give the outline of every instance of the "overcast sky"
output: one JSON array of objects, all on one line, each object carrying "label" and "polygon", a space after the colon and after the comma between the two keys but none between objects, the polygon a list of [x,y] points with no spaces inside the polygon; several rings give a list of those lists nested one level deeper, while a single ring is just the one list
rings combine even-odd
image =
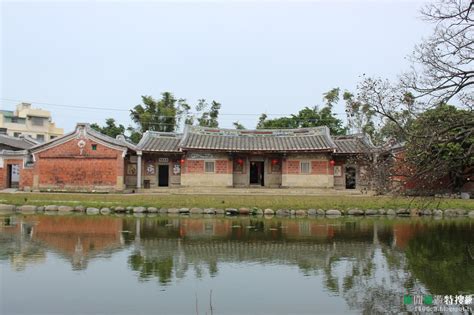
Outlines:
[{"label": "overcast sky", "polygon": [[[0,109],[13,109],[18,100],[31,101],[36,106],[53,111],[53,120],[67,131],[72,130],[76,122],[102,122],[109,116],[126,125],[132,124],[127,111],[141,101],[140,95],[151,95],[158,98],[163,91],[169,91],[193,104],[199,99],[216,100],[222,103],[220,127],[231,127],[233,121],[238,120],[248,128],[254,128],[260,113],[277,114],[293,113],[305,106],[322,104],[322,94],[333,87],[354,90],[362,74],[394,78],[407,67],[406,57],[420,39],[430,33],[431,27],[420,19],[419,11],[423,1],[328,1],[141,1],[82,1],[48,2],[2,1],[1,6],[1,92]],[[34,102],[107,108],[111,110],[94,110],[45,105]],[[343,119],[344,108],[342,103],[336,109]]]}]

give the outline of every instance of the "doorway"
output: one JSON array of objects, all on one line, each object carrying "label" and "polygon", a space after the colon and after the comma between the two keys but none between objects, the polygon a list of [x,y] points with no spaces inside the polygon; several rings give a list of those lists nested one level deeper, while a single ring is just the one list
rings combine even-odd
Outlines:
[{"label": "doorway", "polygon": [[353,166],[349,167],[346,167],[345,170],[345,183],[346,189],[356,189],[356,171],[355,167],[351,167]]},{"label": "doorway", "polygon": [[7,171],[7,187],[10,188],[19,188],[19,176],[20,178],[19,169],[19,165],[15,164],[8,164]]},{"label": "doorway", "polygon": [[250,164],[250,184],[253,185],[257,185],[264,186],[264,162],[256,161],[251,161]]},{"label": "doorway", "polygon": [[165,187],[169,186],[169,165],[158,165],[158,186],[161,187]]}]

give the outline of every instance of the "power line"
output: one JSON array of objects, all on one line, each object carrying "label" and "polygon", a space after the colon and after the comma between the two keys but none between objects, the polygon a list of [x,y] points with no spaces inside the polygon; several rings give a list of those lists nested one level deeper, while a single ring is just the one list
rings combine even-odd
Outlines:
[{"label": "power line", "polygon": [[[5,98],[0,98],[0,100],[4,101],[17,102],[19,103],[23,102],[36,104],[57,107],[77,109],[100,110],[113,111],[130,112],[130,109],[123,109],[106,107],[77,105],[63,104],[52,103],[44,102],[28,101]],[[263,114],[270,116],[290,116],[294,114],[288,113],[219,113],[219,116],[256,116],[260,117]],[[191,115],[196,115],[201,114],[196,112],[187,112]],[[173,118],[176,116],[160,116],[158,117],[167,118]],[[346,113],[333,113],[333,115],[346,115]]]}]

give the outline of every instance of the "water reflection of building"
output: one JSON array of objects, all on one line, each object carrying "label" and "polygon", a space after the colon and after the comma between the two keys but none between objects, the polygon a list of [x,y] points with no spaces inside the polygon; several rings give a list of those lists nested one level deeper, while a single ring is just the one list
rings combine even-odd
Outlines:
[{"label": "water reflection of building", "polygon": [[[283,265],[297,268],[302,274],[317,277],[327,291],[343,297],[351,308],[368,314],[385,312],[398,313],[404,310],[400,300],[403,294],[426,291],[425,285],[434,293],[433,286],[424,276],[435,279],[445,286],[449,282],[455,288],[459,288],[459,281],[468,281],[472,264],[462,269],[456,264],[465,258],[465,244],[472,239],[472,229],[455,229],[445,221],[429,223],[412,219],[391,221],[353,218],[340,220],[317,219],[313,220],[276,218],[270,220],[249,217],[241,218],[217,217],[208,219],[187,217],[138,217],[36,216],[13,216],[0,224],[0,259],[8,259],[19,268],[33,262],[44,260],[46,250],[56,252],[72,261],[75,268],[85,268],[90,260],[126,246],[132,250],[128,258],[129,267],[142,279],[156,279],[163,284],[173,283],[176,279],[187,277],[192,271],[198,278],[207,273],[212,276],[218,275],[222,263],[258,265]],[[451,258],[452,262],[441,276],[434,274],[440,270],[437,261]],[[437,240],[440,232],[444,233],[441,241],[433,244],[432,240]]]},{"label": "water reflection of building", "polygon": [[[18,217],[11,217],[13,223],[11,227],[3,225],[0,234],[4,237],[9,234],[13,235],[20,243],[20,247],[47,248],[69,259],[75,269],[82,269],[86,267],[88,260],[99,254],[103,255],[113,251],[121,246],[123,242],[122,237],[122,220],[118,218],[107,217],[63,216],[34,215],[22,218]],[[18,259],[16,257],[20,251],[15,249],[12,254],[12,259]],[[44,259],[44,249],[42,249]]]},{"label": "water reflection of building", "polygon": [[393,226],[393,232],[394,238],[393,245],[400,249],[405,249],[409,242],[416,234],[423,231],[424,227],[422,224],[418,224],[409,222],[405,222],[403,223],[395,223]]},{"label": "water reflection of building", "polygon": [[[216,262],[245,262],[278,263],[298,266],[303,269],[317,269],[326,268],[330,262],[342,258],[359,260],[369,256],[375,246],[380,242],[391,243],[393,238],[389,229],[374,230],[373,224],[358,223],[355,227],[352,223],[345,222],[338,224],[321,220],[294,220],[290,219],[268,220],[249,218],[224,219],[180,218],[165,217],[151,220],[141,219],[127,219],[124,223],[124,230],[131,230],[129,242],[135,246],[135,252],[130,260],[131,266],[145,278],[155,275],[165,283],[174,276],[184,275],[189,266],[203,268],[207,266],[211,274],[217,272]],[[162,268],[162,264],[166,264],[167,268]],[[167,274],[162,273],[166,269]]]},{"label": "water reflection of building", "polygon": [[33,239],[55,250],[71,260],[74,268],[82,269],[85,268],[89,259],[100,253],[103,254],[121,246],[122,242],[122,220],[110,217],[62,216],[38,216],[33,219],[36,225],[33,234]]},{"label": "water reflection of building", "polygon": [[406,258],[402,249],[409,239],[416,236],[417,225],[406,222],[391,225],[369,220],[339,221],[282,219],[266,220],[248,218],[224,219],[162,218],[154,219],[152,223],[145,219],[137,219],[126,221],[123,226],[132,231],[129,241],[135,247],[129,259],[129,265],[141,279],[156,278],[161,284],[165,285],[194,271],[196,277],[200,277],[207,272],[211,277],[219,273],[219,263],[277,264],[298,267],[302,273],[309,275],[322,275],[326,289],[345,298],[351,308],[367,313],[382,312],[386,310],[397,313],[403,310],[399,300],[408,290],[423,291],[423,285],[409,273]]},{"label": "water reflection of building", "polygon": [[25,222],[20,218],[15,216],[7,216],[3,217],[0,217],[0,260],[9,260],[12,267],[17,271],[24,270],[27,265],[42,263],[45,261],[46,255],[45,251],[31,242],[33,227],[31,223]]}]

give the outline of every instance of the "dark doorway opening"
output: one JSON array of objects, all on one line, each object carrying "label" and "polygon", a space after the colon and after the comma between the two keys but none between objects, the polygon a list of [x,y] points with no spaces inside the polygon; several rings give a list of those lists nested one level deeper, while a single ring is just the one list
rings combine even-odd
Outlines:
[{"label": "dark doorway opening", "polygon": [[158,186],[161,187],[165,187],[169,186],[169,165],[159,165],[158,168]]},{"label": "dark doorway opening", "polygon": [[19,165],[13,164],[8,164],[7,169],[7,187],[10,188],[19,188]]},{"label": "dark doorway opening", "polygon": [[250,164],[250,184],[264,186],[264,162],[251,161]]},{"label": "dark doorway opening", "polygon": [[356,171],[355,167],[346,167],[345,170],[345,177],[346,189],[356,189]]}]

